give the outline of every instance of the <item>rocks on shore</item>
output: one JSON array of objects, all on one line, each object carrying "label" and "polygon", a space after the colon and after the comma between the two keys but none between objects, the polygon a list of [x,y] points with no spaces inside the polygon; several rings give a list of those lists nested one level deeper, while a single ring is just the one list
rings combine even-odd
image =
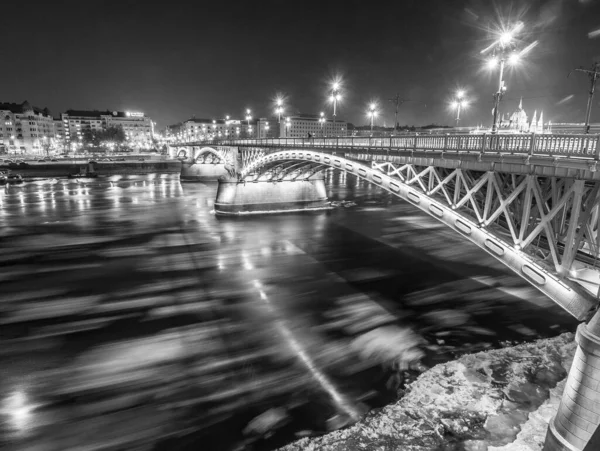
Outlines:
[{"label": "rocks on shore", "polygon": [[281,451],[319,450],[324,451],[359,450],[367,451],[400,449],[407,451],[442,449],[491,450],[508,451],[516,439],[520,450],[541,450],[548,422],[560,399],[561,387],[570,367],[576,346],[573,334],[567,333],[551,339],[545,339],[513,347],[466,355],[454,361],[438,365],[424,373],[408,387],[403,398],[395,404],[367,414],[362,420],[350,427],[320,437],[304,438],[285,447]]}]

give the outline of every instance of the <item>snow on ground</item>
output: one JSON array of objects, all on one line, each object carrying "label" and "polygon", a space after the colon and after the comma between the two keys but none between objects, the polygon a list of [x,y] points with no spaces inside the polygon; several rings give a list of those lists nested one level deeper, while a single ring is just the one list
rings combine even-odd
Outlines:
[{"label": "snow on ground", "polygon": [[372,451],[402,450],[411,451],[446,449],[463,449],[469,451],[520,451],[541,450],[548,422],[556,412],[576,347],[573,334],[567,333],[551,339],[545,339],[512,347],[466,355],[454,361],[438,365],[420,375],[416,381],[409,385],[397,403],[369,413],[353,426],[321,436],[305,438],[284,447],[282,451],[316,450],[331,451],[353,450]]}]

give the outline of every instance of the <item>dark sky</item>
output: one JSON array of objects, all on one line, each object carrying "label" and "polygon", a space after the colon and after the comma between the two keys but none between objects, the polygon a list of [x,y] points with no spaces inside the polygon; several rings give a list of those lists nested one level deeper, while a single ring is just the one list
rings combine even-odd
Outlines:
[{"label": "dark sky", "polygon": [[[465,126],[491,122],[492,93],[496,88],[497,75],[483,71],[479,51],[491,42],[488,29],[501,21],[524,20],[528,34],[523,36],[523,45],[538,41],[524,65],[506,74],[508,90],[502,110],[513,111],[522,95],[527,112],[543,109],[545,121],[583,121],[587,96],[588,78],[582,74],[567,75],[570,70],[582,65],[589,69],[595,57],[600,60],[600,37],[590,38],[587,34],[600,28],[600,0],[535,0],[510,2],[482,0],[308,1],[281,0],[235,1],[158,1],[116,0],[76,1],[51,1],[5,2],[2,6],[2,24],[0,30],[0,101],[17,102],[27,99],[36,106],[49,107],[55,115],[66,109],[142,110],[158,122],[159,127],[195,116],[220,119],[227,114],[240,117],[247,107],[256,115],[270,116],[276,92],[287,94],[287,113],[332,111],[325,103],[328,81],[336,74],[343,76],[344,93],[337,117],[357,124],[367,124],[366,105],[372,99],[378,99],[381,109],[379,124],[393,125],[393,105],[386,100],[397,94],[426,104],[407,103],[400,108],[400,124],[452,123],[452,114],[446,110],[448,101],[458,86],[467,88],[473,106],[465,113]],[[600,122],[600,96],[598,92],[591,119]]]}]

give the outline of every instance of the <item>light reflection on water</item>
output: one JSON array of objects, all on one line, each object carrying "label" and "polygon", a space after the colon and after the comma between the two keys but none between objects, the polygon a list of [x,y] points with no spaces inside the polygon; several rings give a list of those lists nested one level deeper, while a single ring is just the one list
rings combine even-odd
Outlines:
[{"label": "light reflection on water", "polygon": [[[0,279],[4,285],[0,307],[0,395],[4,401],[0,416],[0,444],[10,449],[42,443],[49,451],[114,442],[112,449],[132,449],[146,442],[146,449],[198,449],[198,443],[213,443],[216,450],[248,443],[267,449],[291,440],[300,430],[322,431],[347,424],[367,408],[394,400],[396,389],[413,377],[423,365],[432,365],[460,353],[498,346],[504,341],[555,335],[575,324],[569,317],[519,280],[409,206],[350,176],[326,173],[332,201],[356,201],[357,206],[318,213],[246,218],[216,218],[211,213],[217,185],[181,184],[175,176],[108,177],[88,181],[50,180],[9,187],[0,193]],[[16,418],[29,421],[20,436],[13,435]],[[24,376],[32,383],[27,392],[19,391]],[[463,257],[455,259],[460,244]]]}]

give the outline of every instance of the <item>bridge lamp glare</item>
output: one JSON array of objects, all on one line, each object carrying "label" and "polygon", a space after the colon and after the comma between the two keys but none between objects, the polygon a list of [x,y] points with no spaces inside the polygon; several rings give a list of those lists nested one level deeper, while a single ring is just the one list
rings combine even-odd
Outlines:
[{"label": "bridge lamp glare", "polygon": [[334,82],[332,85],[333,90],[338,90],[340,86],[339,82]]},{"label": "bridge lamp glare", "polygon": [[489,69],[493,69],[497,67],[499,62],[499,59],[495,56],[494,56],[489,59],[488,59],[486,63],[486,67]]},{"label": "bridge lamp glare", "polygon": [[518,64],[520,61],[521,60],[520,55],[516,52],[512,52],[508,58],[508,63],[513,66]]},{"label": "bridge lamp glare", "polygon": [[510,31],[506,31],[501,34],[499,39],[499,43],[504,47],[508,46],[512,41],[513,39],[513,33]]}]

